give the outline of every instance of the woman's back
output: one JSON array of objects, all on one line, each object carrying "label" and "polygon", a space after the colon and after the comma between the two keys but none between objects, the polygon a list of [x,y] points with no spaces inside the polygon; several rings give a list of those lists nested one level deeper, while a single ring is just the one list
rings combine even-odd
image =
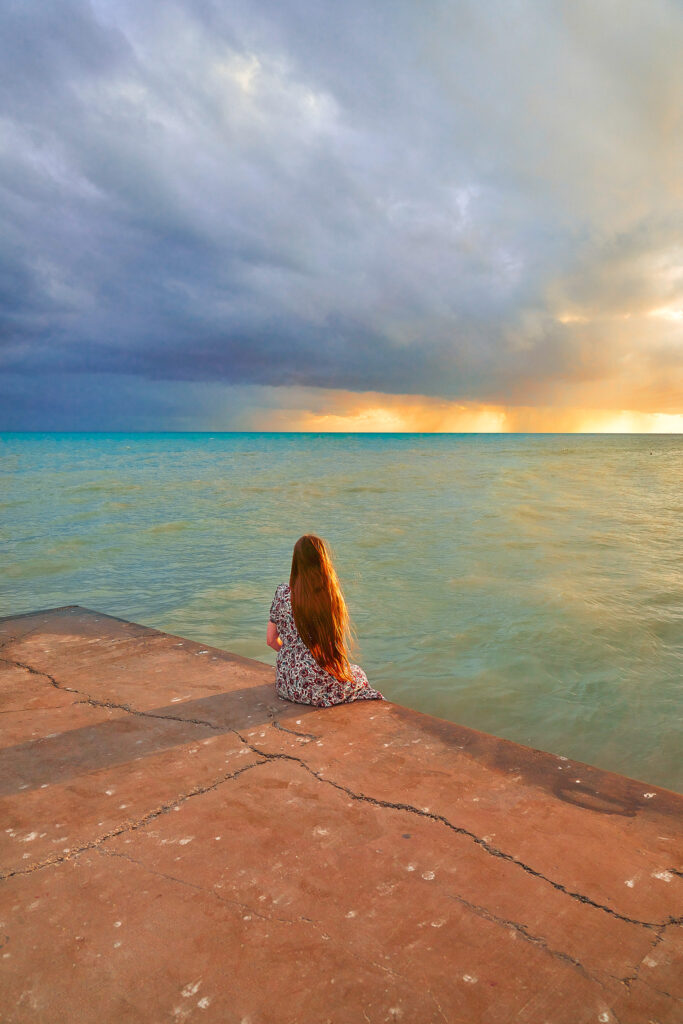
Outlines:
[{"label": "woman's back", "polygon": [[363,670],[357,665],[349,664],[351,680],[337,678],[319,664],[299,634],[294,618],[291,600],[291,589],[289,584],[283,583],[276,588],[270,611],[270,621],[276,626],[282,645],[278,651],[276,675],[276,690],[279,696],[292,701],[319,706],[330,706],[362,699],[383,699],[382,694],[370,686]]}]

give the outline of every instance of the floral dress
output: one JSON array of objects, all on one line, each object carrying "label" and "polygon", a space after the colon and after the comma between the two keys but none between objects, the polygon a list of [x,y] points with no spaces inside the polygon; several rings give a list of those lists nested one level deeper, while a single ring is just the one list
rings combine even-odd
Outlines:
[{"label": "floral dress", "polygon": [[277,626],[282,645],[277,654],[276,691],[279,696],[291,701],[325,707],[361,699],[384,699],[382,694],[370,686],[363,670],[357,665],[351,665],[354,682],[340,681],[320,666],[302,640],[295,625],[291,604],[291,594],[289,585],[282,583],[276,589],[270,610],[270,621]]}]

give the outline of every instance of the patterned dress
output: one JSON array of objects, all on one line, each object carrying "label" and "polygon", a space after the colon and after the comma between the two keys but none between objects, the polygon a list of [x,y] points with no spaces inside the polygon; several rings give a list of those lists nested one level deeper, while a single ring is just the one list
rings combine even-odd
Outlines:
[{"label": "patterned dress", "polygon": [[277,654],[276,691],[279,696],[291,701],[325,707],[362,699],[384,699],[382,694],[370,686],[363,670],[357,665],[351,665],[354,683],[338,680],[318,664],[302,640],[296,628],[291,605],[291,594],[289,585],[282,583],[276,589],[270,610],[270,621],[277,626],[282,645]]}]

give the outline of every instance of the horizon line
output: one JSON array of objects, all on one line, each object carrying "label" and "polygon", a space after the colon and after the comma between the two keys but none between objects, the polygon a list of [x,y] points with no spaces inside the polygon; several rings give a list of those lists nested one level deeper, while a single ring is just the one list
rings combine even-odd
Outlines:
[{"label": "horizon line", "polygon": [[217,429],[211,430],[145,429],[29,429],[0,428],[0,436],[11,434],[82,434],[125,435],[136,434],[159,435],[185,435],[190,434],[208,436],[235,434],[268,434],[279,435],[283,434],[321,436],[506,436],[624,436],[683,436],[683,431],[489,431],[391,431],[283,430],[243,430]]}]

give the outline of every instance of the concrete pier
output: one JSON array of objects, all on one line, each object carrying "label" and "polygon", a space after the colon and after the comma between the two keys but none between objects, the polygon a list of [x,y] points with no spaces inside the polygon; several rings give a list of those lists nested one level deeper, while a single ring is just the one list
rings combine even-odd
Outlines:
[{"label": "concrete pier", "polygon": [[221,1024],[679,1024],[683,1019],[683,796],[426,716],[387,701],[363,702],[321,710],[276,698],[273,667],[76,606],[0,619],[0,1019],[7,1024],[159,1024],[163,1022]]}]

